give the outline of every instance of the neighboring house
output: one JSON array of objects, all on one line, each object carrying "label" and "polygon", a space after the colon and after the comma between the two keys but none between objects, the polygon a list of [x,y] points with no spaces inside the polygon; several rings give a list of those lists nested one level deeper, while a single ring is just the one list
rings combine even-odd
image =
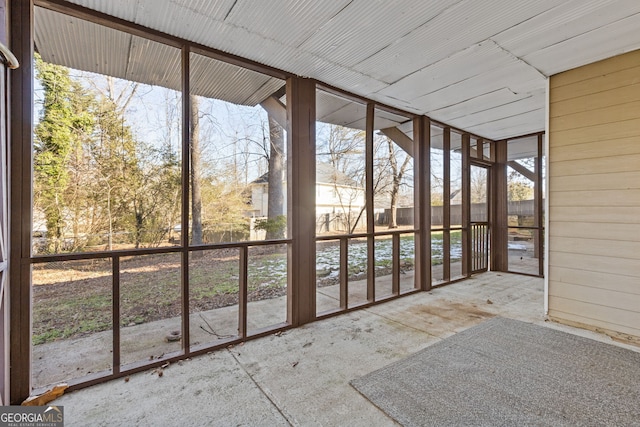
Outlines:
[{"label": "neighboring house", "polygon": [[[357,220],[359,228],[366,225],[366,215],[363,211],[365,204],[365,189],[357,183],[354,179],[339,171],[329,164],[325,163],[316,163],[316,203],[317,231],[346,231],[346,227],[352,227]],[[266,217],[268,210],[268,172],[267,172],[249,184],[251,191],[251,207],[248,211],[252,217]],[[287,197],[285,191],[284,205],[283,209],[286,213]]]}]

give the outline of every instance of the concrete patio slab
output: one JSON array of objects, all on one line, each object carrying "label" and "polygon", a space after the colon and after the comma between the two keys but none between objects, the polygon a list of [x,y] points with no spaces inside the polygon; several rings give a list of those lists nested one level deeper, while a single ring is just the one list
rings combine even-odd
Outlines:
[{"label": "concrete patio slab", "polygon": [[[543,279],[500,273],[484,273],[467,280],[426,292],[408,296],[379,305],[313,323],[169,366],[161,377],[151,372],[132,375],[128,381],[120,379],[64,395],[54,403],[65,406],[66,425],[227,425],[373,426],[396,425],[392,420],[370,403],[349,385],[349,381],[401,359],[442,339],[497,315],[546,325],[543,312]],[[551,326],[613,344],[607,336],[558,325]]]}]

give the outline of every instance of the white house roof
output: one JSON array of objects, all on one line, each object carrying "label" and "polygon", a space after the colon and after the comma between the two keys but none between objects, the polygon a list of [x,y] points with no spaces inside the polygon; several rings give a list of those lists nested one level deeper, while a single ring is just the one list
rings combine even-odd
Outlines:
[{"label": "white house roof", "polygon": [[[308,76],[366,97],[414,113],[426,114],[435,119],[490,139],[500,139],[543,130],[545,126],[545,84],[548,76],[595,61],[640,48],[640,3],[636,0],[326,0],[216,0],[71,0],[76,3],[134,23],[246,58],[302,76]],[[82,69],[101,68],[117,76],[144,79],[175,88],[179,87],[179,75],[174,74],[179,56],[170,54],[171,49],[93,25],[78,24],[41,9],[36,12],[36,45],[44,58]],[[193,85],[208,96],[221,94],[238,103],[255,104],[280,86],[282,81],[246,71],[240,76],[236,70],[219,64],[217,87],[206,87],[207,78]],[[99,34],[108,35],[110,42],[97,48],[93,41]],[[135,62],[141,52],[151,53],[158,61]],[[70,40],[82,40],[73,51],[68,48]]]},{"label": "white house roof", "polygon": [[[330,164],[322,162],[318,162],[316,165],[316,182],[319,184],[325,184],[358,187],[358,183],[352,178],[336,169]],[[268,171],[250,183],[252,184],[268,184],[269,171]]]}]

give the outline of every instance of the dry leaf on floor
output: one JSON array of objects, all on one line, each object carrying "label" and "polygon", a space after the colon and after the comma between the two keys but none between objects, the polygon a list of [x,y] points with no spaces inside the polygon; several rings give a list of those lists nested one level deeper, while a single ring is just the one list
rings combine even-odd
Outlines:
[{"label": "dry leaf on floor", "polygon": [[30,397],[23,402],[21,406],[41,406],[63,395],[65,390],[68,388],[68,384],[63,383],[58,385],[57,385],[38,396]]}]

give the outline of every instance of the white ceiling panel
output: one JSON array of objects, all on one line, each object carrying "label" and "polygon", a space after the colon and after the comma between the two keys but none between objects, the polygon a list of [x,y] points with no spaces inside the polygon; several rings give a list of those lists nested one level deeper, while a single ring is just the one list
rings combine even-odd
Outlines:
[{"label": "white ceiling panel", "polygon": [[556,7],[540,14],[514,27],[508,29],[492,37],[492,39],[505,49],[517,56],[521,57],[591,31],[603,26],[620,20],[640,11],[640,2],[636,0],[572,0],[566,2],[562,2]]},{"label": "white ceiling panel", "polygon": [[106,14],[112,16],[132,22],[135,22],[139,0],[111,0],[107,1],[101,0],[67,0],[71,3],[74,3]]},{"label": "white ceiling panel", "polygon": [[408,122],[411,122],[411,118],[401,115],[378,109],[375,109],[374,118],[374,129],[384,129],[390,127],[397,127]]},{"label": "white ceiling panel", "polygon": [[440,120],[446,123],[451,120],[462,118],[468,115],[509,104],[516,102],[524,98],[532,96],[531,94],[517,94],[506,88],[502,88],[491,92],[485,93],[470,99],[465,100],[461,102],[453,104],[437,110],[432,111],[432,115],[438,116]]},{"label": "white ceiling panel", "polygon": [[332,62],[351,67],[380,51],[420,26],[460,0],[444,0],[415,2],[409,1],[363,0],[354,0],[324,25],[311,37],[300,46],[302,49],[330,59]]},{"label": "white ceiling panel", "polygon": [[272,0],[266,1],[244,0],[237,1],[226,18],[225,23],[246,29],[263,37],[274,40],[289,46],[298,46],[313,34],[322,25],[329,20],[349,4],[348,0],[317,1],[313,0]]},{"label": "white ceiling panel", "polygon": [[316,120],[325,123],[332,123],[346,126],[351,123],[359,121],[366,116],[366,105],[358,103],[334,95],[317,89],[316,94]]},{"label": "white ceiling panel", "polygon": [[525,56],[524,59],[547,75],[551,75],[586,64],[640,48],[640,12],[632,16],[545,48]]},{"label": "white ceiling panel", "polygon": [[35,45],[37,50],[45,61],[85,71],[100,72],[118,77],[125,77],[129,58],[129,49],[133,36],[68,16],[38,8],[34,12],[34,20],[37,30],[34,36]]},{"label": "white ceiling panel", "polygon": [[458,127],[463,124],[467,127],[472,127],[491,122],[503,118],[505,119],[533,111],[538,110],[540,105],[540,101],[544,102],[545,96],[545,92],[538,92],[538,95],[530,95],[526,98],[504,105],[476,112],[454,119],[447,120],[447,123]]},{"label": "white ceiling panel", "polygon": [[530,136],[528,137],[510,140],[508,141],[507,158],[509,160],[514,160],[530,158],[537,156],[538,146],[538,140],[537,136]]},{"label": "white ceiling panel", "polygon": [[[301,76],[310,77],[351,92],[417,114],[422,114],[492,139],[544,130],[545,80],[548,76],[625,52],[640,48],[640,2],[636,0],[333,0],[329,1],[299,0],[258,1],[254,0],[72,0],[71,2],[175,36],[233,54]],[[36,11],[36,46],[45,59],[76,68],[94,70],[174,87],[179,83],[172,74],[177,63],[161,59],[173,55],[128,35],[68,18],[55,20],[42,19],[48,13]],[[225,94],[238,102],[253,103],[281,83],[276,79],[210,66],[223,80],[213,83],[204,78],[194,81],[194,86],[209,94]],[[325,107],[318,104],[324,120],[361,126],[363,106],[329,104]]]},{"label": "white ceiling panel", "polygon": [[471,46],[451,56],[422,69],[402,79],[380,91],[381,94],[397,98],[410,100],[434,92],[463,81],[508,65],[514,61],[514,57],[490,40]]},{"label": "white ceiling panel", "polygon": [[491,132],[497,135],[492,139],[505,139],[539,131],[538,123],[545,120],[545,109],[541,108],[537,110],[506,118],[502,118],[491,122],[469,127],[464,129],[470,132],[481,136]]},{"label": "white ceiling panel", "polygon": [[[161,86],[177,90],[181,90],[181,52],[179,49],[142,38],[134,36],[131,41],[128,58],[128,62],[125,75],[119,76],[133,81],[142,82],[148,84]],[[94,71],[101,72],[99,69]]]},{"label": "white ceiling panel", "polygon": [[192,54],[191,68],[191,93],[212,98],[220,99],[240,105],[255,106],[278,90],[284,85],[284,81],[249,70],[219,61],[200,55]]},{"label": "white ceiling panel", "polygon": [[[543,89],[547,80],[535,70],[519,61],[514,61],[510,64],[500,68],[494,72],[488,72],[440,89],[412,100],[412,103],[425,110],[432,111],[473,98],[478,96],[505,88],[516,94],[526,94],[533,91]],[[522,76],[527,76],[523,80]]]},{"label": "white ceiling panel", "polygon": [[[217,0],[213,1],[209,0],[172,0],[169,2],[184,10],[189,10],[208,19],[222,21],[227,17],[237,0]],[[161,4],[158,0],[137,0],[141,3],[146,3],[152,6]],[[177,16],[173,18],[178,18]]]},{"label": "white ceiling panel", "polygon": [[407,75],[485,40],[498,33],[554,6],[558,2],[549,0],[517,2],[517,7],[513,7],[513,0],[494,0],[490,2],[467,0],[455,3],[433,19],[369,58],[356,65],[356,69],[391,84]]},{"label": "white ceiling panel", "polygon": [[219,32],[225,27],[223,20],[233,5],[234,0],[227,0],[211,2],[205,1],[174,0],[169,2],[153,0],[137,0],[138,6],[135,22],[140,25],[155,29],[162,28],[165,33],[197,42],[206,44],[211,42],[211,35]]},{"label": "white ceiling panel", "polygon": [[[329,82],[333,86],[344,88],[352,88],[348,91],[367,97],[372,98],[374,93],[375,93],[387,86],[387,84],[351,69],[342,67],[328,65],[324,73],[327,77],[327,80],[322,81]],[[311,77],[315,74],[313,73],[306,73],[302,76]]]}]

